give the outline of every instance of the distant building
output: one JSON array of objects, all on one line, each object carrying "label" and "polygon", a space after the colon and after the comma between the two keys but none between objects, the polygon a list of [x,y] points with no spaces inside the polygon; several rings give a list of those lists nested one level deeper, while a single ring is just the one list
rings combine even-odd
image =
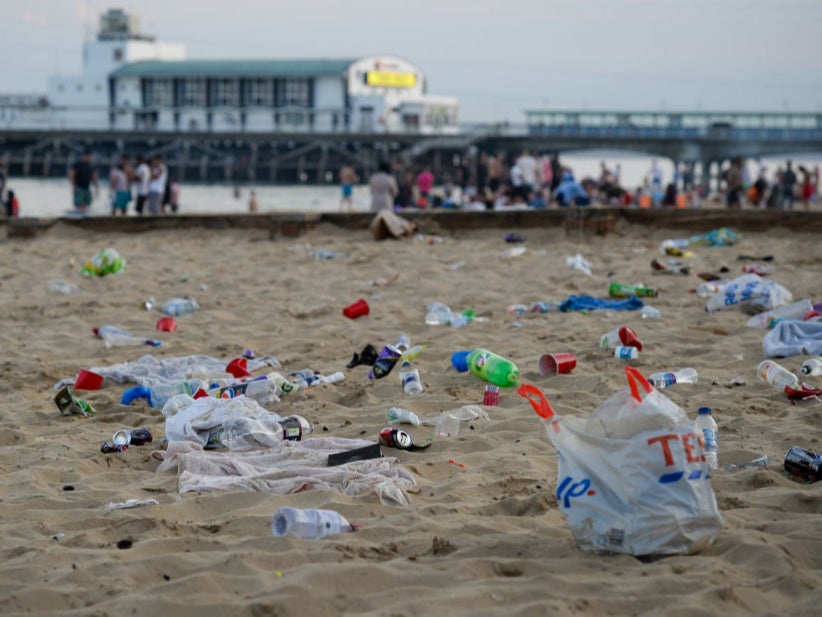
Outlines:
[{"label": "distant building", "polygon": [[18,101],[35,99],[0,99],[0,126],[11,129],[99,129],[119,131],[208,132],[386,132],[457,133],[459,101],[453,97],[427,95],[425,74],[410,62],[393,56],[374,56],[362,59],[198,60],[186,60],[184,46],[160,43],[139,32],[138,18],[114,8],[103,15],[97,40],[84,43],[82,76],[54,76],[49,80],[47,97],[38,99],[36,105],[20,105]]}]

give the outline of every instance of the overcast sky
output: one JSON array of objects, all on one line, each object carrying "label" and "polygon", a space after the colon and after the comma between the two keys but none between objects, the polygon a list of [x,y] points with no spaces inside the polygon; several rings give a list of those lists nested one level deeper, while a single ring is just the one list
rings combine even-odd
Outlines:
[{"label": "overcast sky", "polygon": [[8,1],[0,3],[0,93],[45,92],[47,77],[55,73],[80,74],[82,42],[97,32],[100,13],[114,6],[139,15],[143,32],[156,35],[159,40],[185,44],[188,58],[355,58],[376,54],[399,55],[418,65],[427,74],[429,94],[454,95],[460,99],[462,121],[524,121],[524,109],[583,109],[803,111],[822,112],[822,0],[418,0],[399,2],[364,0],[302,0],[295,2],[272,0],[38,0]]}]

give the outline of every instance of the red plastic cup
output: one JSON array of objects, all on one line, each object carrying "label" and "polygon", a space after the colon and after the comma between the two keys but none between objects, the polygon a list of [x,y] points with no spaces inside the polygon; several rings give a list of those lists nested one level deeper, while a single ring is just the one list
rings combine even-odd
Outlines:
[{"label": "red plastic cup", "polygon": [[639,351],[643,351],[643,346],[636,333],[631,327],[624,326],[619,329],[619,337],[625,347],[635,347]]},{"label": "red plastic cup", "polygon": [[159,331],[172,332],[176,331],[177,327],[177,322],[175,318],[170,316],[166,316],[159,319],[156,324],[156,329]]},{"label": "red plastic cup", "polygon": [[225,371],[236,378],[240,378],[253,376],[253,374],[247,370],[247,359],[243,357],[238,357],[229,362],[226,367]]},{"label": "red plastic cup", "polygon": [[365,299],[360,298],[355,302],[343,309],[343,315],[351,319],[355,319],[361,316],[368,315],[369,313],[369,307]]},{"label": "red plastic cup", "polygon": [[539,371],[542,376],[553,374],[562,374],[571,372],[577,366],[577,360],[574,354],[570,353],[557,353],[553,354],[543,354],[539,360]]},{"label": "red plastic cup", "polygon": [[74,389],[79,390],[99,390],[103,381],[103,376],[85,369],[80,369],[74,385]]}]

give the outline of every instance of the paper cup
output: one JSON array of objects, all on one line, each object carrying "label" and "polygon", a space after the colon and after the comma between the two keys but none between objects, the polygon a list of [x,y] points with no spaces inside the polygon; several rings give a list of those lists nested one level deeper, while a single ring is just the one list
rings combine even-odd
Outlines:
[{"label": "paper cup", "polygon": [[79,390],[98,390],[101,386],[104,379],[102,375],[84,369],[80,369],[74,385],[74,389]]},{"label": "paper cup", "polygon": [[543,354],[539,360],[539,371],[542,376],[553,374],[559,374],[568,373],[576,367],[577,360],[574,354],[570,353],[557,353],[553,354]]},{"label": "paper cup", "polygon": [[175,318],[170,316],[166,316],[159,319],[156,324],[156,329],[159,331],[172,332],[176,331],[177,327],[177,322]]},{"label": "paper cup", "polygon": [[350,319],[355,319],[361,316],[368,315],[369,313],[369,307],[366,301],[361,298],[344,309],[343,310],[343,314]]}]

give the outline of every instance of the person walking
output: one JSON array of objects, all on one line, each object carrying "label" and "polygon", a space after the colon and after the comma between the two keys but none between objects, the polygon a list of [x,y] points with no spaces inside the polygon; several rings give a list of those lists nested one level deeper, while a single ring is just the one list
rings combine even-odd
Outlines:
[{"label": "person walking", "polygon": [[340,181],[342,196],[341,194],[340,208],[350,212],[353,208],[352,195],[353,197],[353,187],[358,181],[356,173],[354,169],[351,165],[343,165],[339,172],[339,181]]},{"label": "person walking", "polygon": [[782,175],[781,183],[782,193],[782,200],[781,205],[782,209],[787,209],[792,210],[794,205],[794,192],[797,179],[796,175],[792,168],[792,161],[788,160],[786,163],[786,168]]}]

